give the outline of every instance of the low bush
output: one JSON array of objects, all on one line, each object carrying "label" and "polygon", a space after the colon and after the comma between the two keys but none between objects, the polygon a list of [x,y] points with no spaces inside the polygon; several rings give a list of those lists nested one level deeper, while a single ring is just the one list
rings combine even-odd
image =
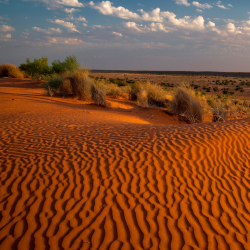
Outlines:
[{"label": "low bush", "polygon": [[162,87],[156,84],[147,83],[143,85],[142,85],[147,93],[147,96],[149,105],[153,105],[161,107],[167,107],[167,101],[166,97],[167,93]]},{"label": "low bush", "polygon": [[136,83],[131,84],[131,87],[129,95],[129,99],[133,101],[136,101],[137,100],[137,96],[139,92],[142,87],[142,83],[138,82],[134,82]]},{"label": "low bush", "polygon": [[61,93],[63,95],[71,95],[73,94],[72,87],[71,83],[69,79],[63,79],[63,83],[61,85],[59,89],[59,93]]},{"label": "low bush", "polygon": [[12,64],[11,64],[4,63],[0,65],[0,77],[5,77],[20,78],[24,78],[24,74],[19,68]]},{"label": "low bush", "polygon": [[104,92],[101,91],[98,87],[93,84],[91,86],[91,94],[92,100],[97,106],[108,107],[109,105],[109,104],[106,100]]},{"label": "low bush", "polygon": [[115,84],[111,84],[113,83],[106,85],[106,94],[110,95],[111,97],[116,99],[117,98],[120,96],[122,96],[122,91],[120,87],[119,87]]},{"label": "low bush", "polygon": [[108,107],[109,105],[110,104],[106,101],[105,94],[105,90],[102,90],[95,85],[92,79],[88,77],[88,71],[84,69],[80,70],[78,70],[71,73],[67,78],[70,82],[72,88],[72,92],[73,96],[81,100],[86,101],[90,101],[92,100],[97,106]]},{"label": "low bush", "polygon": [[228,113],[223,104],[219,101],[215,103],[212,108],[213,118],[213,122],[216,122],[225,121]]},{"label": "low bush", "polygon": [[170,110],[174,113],[179,115],[189,122],[192,123],[202,122],[204,119],[207,110],[208,111],[209,110],[205,98],[201,97],[202,96],[197,96],[191,91],[184,88],[178,88],[174,96],[170,106]]},{"label": "low bush", "polygon": [[88,71],[86,70],[77,70],[70,74],[71,75],[66,78],[70,80],[72,91],[73,96],[81,100],[86,101],[91,100],[91,96],[92,96],[91,92],[91,88],[92,84],[93,84],[91,80],[88,76]]},{"label": "low bush", "polygon": [[167,91],[163,89],[163,87],[159,85],[150,83],[145,83],[137,82],[131,85],[130,95],[130,99],[136,101],[137,101],[138,105],[146,107],[146,106],[151,105],[161,107],[167,107],[169,102],[167,98],[166,99],[167,93]]},{"label": "low bush", "polygon": [[63,83],[63,78],[60,76],[56,75],[52,75],[52,76],[47,77],[45,81],[43,83],[43,87],[46,91],[48,95],[52,96],[51,97],[56,94],[59,93],[59,90],[61,86]]},{"label": "low bush", "polygon": [[227,95],[228,93],[229,95],[229,88],[223,88],[222,90],[223,94]]}]

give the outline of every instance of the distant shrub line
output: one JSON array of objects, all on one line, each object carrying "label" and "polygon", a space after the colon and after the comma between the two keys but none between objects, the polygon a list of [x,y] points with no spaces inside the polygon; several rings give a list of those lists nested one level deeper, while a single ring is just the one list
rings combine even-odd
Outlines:
[{"label": "distant shrub line", "polygon": [[[158,84],[150,82],[142,81],[142,82],[129,79],[111,78],[107,79],[102,76],[98,77],[90,76],[88,70],[80,67],[75,56],[68,56],[64,61],[54,60],[51,67],[48,64],[48,59],[44,57],[40,59],[36,59],[32,62],[27,58],[26,62],[17,67],[15,65],[5,64],[0,65],[0,77],[5,77],[22,78],[27,77],[42,81],[42,86],[48,95],[53,96],[71,96],[83,101],[92,101],[98,106],[107,107],[111,104],[106,100],[106,96],[114,98],[125,98],[137,102],[138,106],[145,108],[152,106],[167,108],[173,113],[179,115],[180,118],[190,123],[194,123],[208,121],[224,121],[229,116],[237,118],[238,111],[250,112],[250,103],[246,101],[242,103],[237,100],[230,100],[229,96],[235,93],[227,88],[223,88],[219,89],[217,86],[211,87],[204,84],[202,93],[199,89],[201,86],[194,84],[189,85],[184,84],[162,83]],[[250,85],[246,80],[235,86],[235,91],[244,92],[243,85]],[[237,81],[227,80],[221,82],[217,80],[215,85],[234,85]],[[207,97],[206,93],[222,91],[224,97],[219,94],[215,97]]]}]

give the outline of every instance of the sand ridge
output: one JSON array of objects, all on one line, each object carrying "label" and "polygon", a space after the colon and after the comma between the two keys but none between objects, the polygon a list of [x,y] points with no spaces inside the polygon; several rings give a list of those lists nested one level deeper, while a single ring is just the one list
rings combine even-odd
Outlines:
[{"label": "sand ridge", "polygon": [[[0,87],[0,132],[1,136],[0,145],[1,184],[0,191],[0,249],[212,249],[250,249],[250,168],[249,145],[250,139],[250,119],[216,123],[208,123],[189,125],[175,125],[153,124],[148,120],[133,116],[129,113],[109,112],[103,109],[77,108],[78,103],[60,103],[48,98],[37,98],[20,90],[7,90]],[[125,115],[129,117],[126,123]]]}]

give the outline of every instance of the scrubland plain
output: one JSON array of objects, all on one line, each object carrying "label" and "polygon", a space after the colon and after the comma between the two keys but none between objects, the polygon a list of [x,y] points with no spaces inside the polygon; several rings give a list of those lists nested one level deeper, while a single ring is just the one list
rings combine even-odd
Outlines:
[{"label": "scrubland plain", "polygon": [[164,109],[139,107],[131,100],[106,98],[111,103],[109,108],[98,107],[87,101],[81,101],[60,96],[50,97],[45,95],[39,84],[26,79],[0,78],[0,166],[0,249],[155,249],[250,249],[250,155],[250,119],[241,119],[222,122],[213,122],[186,124],[178,119],[178,115],[168,115]]}]

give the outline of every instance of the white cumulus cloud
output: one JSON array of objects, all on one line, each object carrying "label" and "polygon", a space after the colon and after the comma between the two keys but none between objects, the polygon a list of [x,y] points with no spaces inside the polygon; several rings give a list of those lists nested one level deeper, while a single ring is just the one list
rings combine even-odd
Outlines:
[{"label": "white cumulus cloud", "polygon": [[99,3],[94,3],[92,0],[90,3],[89,1],[89,6],[94,9],[96,9],[101,13],[105,15],[110,15],[118,17],[124,19],[134,19],[139,18],[139,15],[128,10],[121,6],[117,7],[112,6],[112,3],[109,1],[103,1]]},{"label": "white cumulus cloud", "polygon": [[197,7],[203,9],[207,9],[214,8],[209,4],[208,3],[202,4],[196,1],[193,1],[192,4]]},{"label": "white cumulus cloud", "polygon": [[218,1],[217,3],[217,7],[224,9],[228,9],[228,8],[221,4],[221,1]]},{"label": "white cumulus cloud", "polygon": [[122,36],[122,34],[118,32],[112,32],[112,34],[113,34],[120,37]]},{"label": "white cumulus cloud", "polygon": [[49,19],[46,21],[50,21],[49,22],[57,24],[65,27],[69,29],[67,30],[73,31],[71,32],[76,32],[80,33],[76,28],[76,27],[73,23],[67,22],[66,22],[63,20],[58,19],[54,20]]},{"label": "white cumulus cloud", "polygon": [[0,25],[0,31],[5,32],[15,31],[16,30],[12,27],[7,25]]},{"label": "white cumulus cloud", "polygon": [[45,4],[52,8],[59,7],[59,6],[63,6],[80,7],[84,7],[84,5],[77,0],[21,0],[24,1],[31,1],[40,2]]},{"label": "white cumulus cloud", "polygon": [[175,0],[176,4],[181,5],[190,6],[190,2],[189,4],[187,0]]},{"label": "white cumulus cloud", "polygon": [[236,29],[234,24],[232,23],[228,23],[227,26],[228,31],[231,32],[235,32]]},{"label": "white cumulus cloud", "polygon": [[46,34],[59,33],[63,32],[58,28],[54,28],[42,29],[38,27],[32,27],[32,29],[38,32],[39,32]]},{"label": "white cumulus cloud", "polygon": [[140,28],[142,25],[137,24],[134,22],[128,22],[124,23],[124,26],[127,28],[135,30],[139,32],[142,32],[142,29]]},{"label": "white cumulus cloud", "polygon": [[181,27],[187,29],[197,30],[201,30],[205,28],[204,25],[204,18],[201,16],[199,16],[193,19],[189,16],[185,16],[184,18],[177,19],[175,14],[171,12],[165,11],[167,12],[162,12],[162,16],[166,17],[170,21],[172,25],[179,27]]},{"label": "white cumulus cloud", "polygon": [[84,17],[80,16],[77,18],[75,18],[75,20],[84,22],[88,22],[87,21]]},{"label": "white cumulus cloud", "polygon": [[71,8],[64,8],[63,11],[70,14],[77,11],[81,11],[79,9]]},{"label": "white cumulus cloud", "polygon": [[159,15],[161,14],[160,8],[157,8],[148,13],[146,12],[142,9],[139,11],[143,14],[142,15],[141,19],[144,21],[162,22],[163,22],[163,17]]},{"label": "white cumulus cloud", "polygon": [[215,23],[211,21],[209,21],[206,26],[208,28],[215,27]]}]

